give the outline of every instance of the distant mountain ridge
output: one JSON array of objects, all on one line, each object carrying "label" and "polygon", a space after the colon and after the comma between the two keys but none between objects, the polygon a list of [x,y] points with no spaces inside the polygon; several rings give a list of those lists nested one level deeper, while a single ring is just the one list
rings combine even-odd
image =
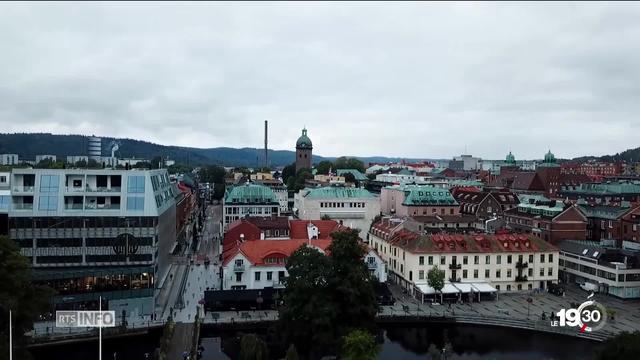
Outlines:
[{"label": "distant mountain ridge", "polygon": [[[120,147],[115,156],[121,158],[127,158],[132,157],[150,159],[156,156],[168,157],[178,163],[196,166],[214,164],[228,166],[237,166],[254,167],[261,166],[264,162],[264,149],[219,147],[215,148],[198,148],[161,145],[145,141],[125,138],[102,137],[102,148],[103,156],[110,156],[109,144],[114,140],[120,142]],[[0,154],[10,153],[18,154],[21,159],[34,160],[36,155],[46,154],[55,155],[63,159],[70,155],[87,155],[87,144],[88,136],[80,135],[61,135],[46,133],[0,133]],[[295,162],[295,152],[286,150],[274,150],[268,149],[269,164],[274,167],[287,165]],[[422,159],[414,159],[378,156],[368,157],[349,156],[355,157],[366,163],[372,162],[417,161]],[[325,160],[335,161],[335,157],[325,157],[313,154],[313,162],[315,163]]]}]

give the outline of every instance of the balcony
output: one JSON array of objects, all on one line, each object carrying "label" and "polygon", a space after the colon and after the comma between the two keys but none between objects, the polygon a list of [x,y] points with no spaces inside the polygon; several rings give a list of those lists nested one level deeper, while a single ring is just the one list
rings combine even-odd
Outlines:
[{"label": "balcony", "polygon": [[85,210],[118,210],[120,209],[120,205],[118,204],[88,204],[85,206]]},{"label": "balcony", "polygon": [[515,279],[516,282],[524,282],[528,281],[528,279],[526,275],[522,276],[516,276]]},{"label": "balcony", "polygon": [[19,204],[21,203],[14,203],[13,205],[13,209],[16,210],[33,210],[33,203],[25,203]]},{"label": "balcony", "polygon": [[449,278],[448,281],[453,283],[460,282],[461,282],[461,278]]},{"label": "balcony", "polygon": [[461,264],[457,263],[452,263],[449,265],[449,269],[452,270],[460,270],[461,268]]},{"label": "balcony", "polygon": [[234,270],[234,272],[244,272],[245,270],[245,265],[243,264],[234,264],[233,268]]},{"label": "balcony", "polygon": [[34,191],[34,186],[14,186],[13,189],[14,192],[20,192],[33,193]]},{"label": "balcony", "polygon": [[107,192],[111,193],[116,192],[121,192],[121,187],[109,187],[111,188],[105,187],[94,187],[86,186],[85,191],[88,192]]},{"label": "balcony", "polygon": [[516,268],[518,269],[522,269],[527,268],[528,264],[527,262],[523,262],[519,261],[517,262],[516,263]]},{"label": "balcony", "polygon": [[82,210],[83,208],[83,204],[65,204],[65,210]]}]

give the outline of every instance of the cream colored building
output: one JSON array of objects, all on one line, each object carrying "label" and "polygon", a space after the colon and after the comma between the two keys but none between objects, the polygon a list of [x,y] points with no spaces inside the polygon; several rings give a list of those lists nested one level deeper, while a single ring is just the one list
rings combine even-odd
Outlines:
[{"label": "cream colored building", "polygon": [[386,217],[373,225],[369,234],[369,243],[386,263],[389,273],[388,278],[406,289],[413,295],[420,295],[421,289],[428,289],[427,280],[427,272],[436,266],[445,272],[445,282],[449,287],[468,288],[470,284],[478,284],[477,288],[489,286],[500,292],[527,290],[541,288],[546,289],[550,283],[557,283],[558,273],[559,249],[531,235],[514,234],[491,235],[487,234],[465,235],[421,235],[404,228],[404,220]]}]

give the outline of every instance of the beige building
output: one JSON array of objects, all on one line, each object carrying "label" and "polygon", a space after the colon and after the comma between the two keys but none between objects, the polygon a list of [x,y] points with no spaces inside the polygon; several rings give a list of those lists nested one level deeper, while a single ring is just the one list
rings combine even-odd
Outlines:
[{"label": "beige building", "polygon": [[373,225],[369,234],[370,245],[387,264],[389,279],[406,289],[411,294],[418,297],[435,293],[427,284],[427,272],[436,266],[445,272],[445,287],[453,292],[466,292],[459,289],[492,289],[506,292],[547,288],[549,284],[557,282],[559,253],[557,248],[531,235],[514,234],[436,235],[421,235],[406,228],[404,224],[406,220],[386,217]]}]

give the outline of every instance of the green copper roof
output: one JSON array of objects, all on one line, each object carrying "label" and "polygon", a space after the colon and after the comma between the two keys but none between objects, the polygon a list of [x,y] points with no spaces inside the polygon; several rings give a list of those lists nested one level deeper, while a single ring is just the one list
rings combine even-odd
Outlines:
[{"label": "green copper roof", "polygon": [[307,135],[307,131],[305,127],[302,131],[302,134],[298,139],[296,143],[296,147],[299,148],[312,148],[312,143],[310,139]]},{"label": "green copper roof", "polygon": [[516,163],[516,161],[514,156],[510,151],[508,155],[506,156],[505,163],[509,165],[515,165]]},{"label": "green copper roof", "polygon": [[518,206],[518,211],[521,212],[542,215],[552,217],[554,217],[564,211],[564,203],[561,201],[554,201],[553,206],[549,205],[553,202],[551,200],[541,195],[519,195],[520,203]]},{"label": "green copper roof", "polygon": [[545,154],[544,158],[543,163],[537,166],[544,167],[557,167],[560,165],[556,164],[556,159],[553,153],[552,154],[550,150]]},{"label": "green copper roof", "polygon": [[337,169],[337,175],[339,176],[343,176],[348,173],[350,173],[354,176],[355,180],[361,181],[366,180],[368,180],[368,178],[358,170],[356,169]]},{"label": "green copper roof", "polygon": [[257,184],[245,183],[247,184],[235,186],[227,190],[224,201],[227,203],[254,204],[279,203],[276,196],[272,189],[266,186]]},{"label": "green copper roof", "polygon": [[466,180],[459,179],[455,180],[452,180],[447,183],[452,187],[456,186],[473,187],[477,187],[482,189],[484,187],[484,183],[480,181],[472,180]]},{"label": "green copper roof", "polygon": [[627,206],[623,207],[606,206],[599,206],[579,205],[579,210],[587,217],[592,217],[605,219],[616,220],[618,219],[630,210],[629,204],[627,202]]},{"label": "green copper roof", "polygon": [[402,205],[414,206],[437,205],[457,205],[458,203],[447,189],[432,187],[409,187],[405,189],[405,199]]},{"label": "green copper roof", "polygon": [[563,193],[592,194],[599,194],[604,195],[609,194],[613,195],[620,194],[640,194],[640,182],[613,182],[611,183],[591,183],[581,184],[579,188],[575,189],[571,189],[563,190]]},{"label": "green copper roof", "polygon": [[309,190],[305,197],[311,199],[323,199],[346,198],[373,198],[377,197],[370,192],[365,189],[361,188],[354,188],[340,187],[331,186],[327,187],[322,187],[318,188],[308,189]]}]

